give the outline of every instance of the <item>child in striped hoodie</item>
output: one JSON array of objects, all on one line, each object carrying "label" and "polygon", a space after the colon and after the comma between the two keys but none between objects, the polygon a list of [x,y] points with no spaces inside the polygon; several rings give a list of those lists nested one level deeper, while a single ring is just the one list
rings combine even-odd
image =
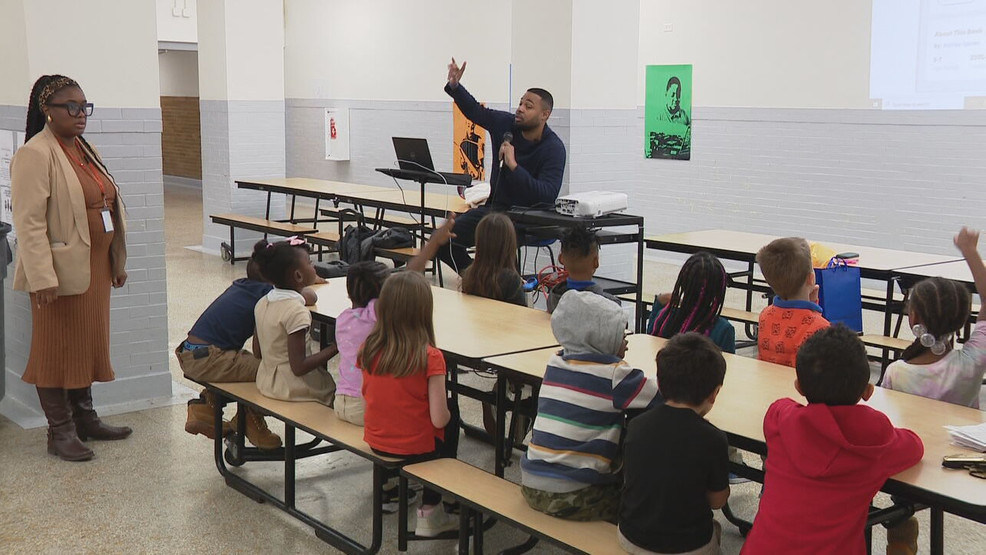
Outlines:
[{"label": "child in striped hoodie", "polygon": [[552,331],[563,349],[549,360],[540,391],[537,414],[529,447],[522,460],[522,493],[532,508],[556,517],[579,521],[600,520],[616,521],[620,499],[621,481],[617,460],[626,409],[648,409],[662,402],[655,378],[648,379],[641,370],[633,368],[622,360],[627,344],[624,337],[627,317],[618,305],[592,292],[571,290],[562,296],[551,317]]}]

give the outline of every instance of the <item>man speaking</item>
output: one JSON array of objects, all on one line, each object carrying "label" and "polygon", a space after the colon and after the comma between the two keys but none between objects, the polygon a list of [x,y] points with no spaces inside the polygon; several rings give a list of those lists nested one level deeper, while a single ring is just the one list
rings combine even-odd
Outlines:
[{"label": "man speaking", "polygon": [[493,152],[498,152],[497,162],[493,164],[490,176],[491,192],[486,204],[456,217],[454,232],[456,236],[447,248],[440,249],[438,257],[461,275],[472,262],[465,248],[475,244],[475,230],[479,221],[490,211],[503,211],[515,206],[530,207],[541,204],[553,206],[561,187],[566,158],[566,149],[560,138],[546,124],[553,108],[553,98],[548,91],[538,88],[528,89],[522,97],[515,113],[494,110],[482,107],[460,82],[466,67],[465,61],[460,68],[453,58],[448,67],[448,80],[445,90],[468,119],[490,132]]}]

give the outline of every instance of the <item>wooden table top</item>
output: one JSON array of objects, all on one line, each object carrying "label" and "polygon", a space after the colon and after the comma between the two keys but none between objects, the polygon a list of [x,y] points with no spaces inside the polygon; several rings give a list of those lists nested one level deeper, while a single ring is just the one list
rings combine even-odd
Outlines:
[{"label": "wooden table top", "polygon": [[970,285],[974,284],[973,277],[967,263],[963,260],[951,262],[913,267],[899,270],[899,274],[906,276],[911,276],[919,278],[936,277],[942,277],[965,284]]},{"label": "wooden table top", "polygon": [[[944,455],[971,451],[951,444],[945,425],[971,425],[986,422],[986,412],[878,387],[866,404],[885,413],[896,426],[911,429],[921,437],[925,445],[925,456],[917,465],[894,476],[894,480],[978,507],[986,511],[986,483],[969,475],[966,471],[955,471],[941,468],[941,460]],[[804,403],[804,398],[794,389],[795,369],[737,355],[726,354],[727,370],[724,386],[707,419],[724,431],[760,442],[764,442],[763,417],[771,403],[778,399],[788,397]],[[494,367],[542,378],[548,358],[558,349],[544,349],[485,359]],[[625,359],[632,365],[643,370],[650,377],[656,376],[655,355],[667,340],[641,334],[629,336],[629,348]]]},{"label": "wooden table top", "polygon": [[[780,236],[714,229],[700,231],[677,233],[646,237],[647,245],[680,246],[690,252],[697,250],[707,250],[711,252],[734,257],[739,260],[750,261],[754,260],[758,249]],[[938,264],[957,260],[957,256],[922,253],[822,241],[821,243],[840,253],[845,252],[854,252],[859,254],[858,266],[863,272],[888,273],[898,269],[931,264]]]},{"label": "wooden table top", "polygon": [[[371,205],[376,204],[388,204],[393,206],[406,207],[407,211],[415,215],[420,213],[421,204],[420,189],[413,187],[408,187],[402,191],[398,189],[389,189],[374,191],[356,191],[344,193],[338,196],[355,203],[366,202]],[[470,209],[464,200],[456,194],[450,194],[426,192],[425,197],[425,205],[426,213],[430,215],[443,216],[448,212],[462,213]]]},{"label": "wooden table top", "polygon": [[235,180],[241,188],[264,188],[287,194],[295,194],[302,196],[330,198],[343,193],[362,193],[367,194],[387,192],[392,188],[318,179],[292,177],[294,178],[263,178],[257,179],[247,178]]},{"label": "wooden table top", "polygon": [[[557,344],[550,327],[550,315],[544,311],[462,293],[432,285],[434,300],[434,319],[437,347],[446,352],[470,359],[477,359],[526,350],[543,349]],[[344,310],[351,307],[345,285],[345,278],[333,278],[326,284],[313,286],[318,296],[318,300],[312,311],[319,316],[334,319]]]}]

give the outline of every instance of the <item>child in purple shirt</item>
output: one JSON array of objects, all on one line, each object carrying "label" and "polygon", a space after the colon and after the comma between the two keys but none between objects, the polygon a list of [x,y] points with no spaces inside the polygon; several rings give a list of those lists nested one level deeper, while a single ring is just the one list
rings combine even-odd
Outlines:
[{"label": "child in purple shirt", "polygon": [[335,333],[336,342],[339,352],[339,378],[336,385],[334,407],[338,417],[343,420],[360,426],[364,425],[364,401],[361,394],[362,382],[362,372],[356,365],[357,355],[362,344],[373,329],[377,319],[375,308],[375,302],[390,271],[388,267],[378,261],[366,261],[353,264],[347,270],[347,291],[352,303],[352,308],[343,311],[336,320]]}]

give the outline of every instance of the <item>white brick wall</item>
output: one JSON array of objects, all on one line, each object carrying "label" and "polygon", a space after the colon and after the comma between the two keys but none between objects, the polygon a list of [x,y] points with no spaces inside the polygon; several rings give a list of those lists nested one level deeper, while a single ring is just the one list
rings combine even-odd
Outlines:
[{"label": "white brick wall", "polygon": [[[114,290],[111,300],[111,358],[117,381],[96,386],[94,393],[100,405],[112,405],[171,395],[171,377],[168,369],[167,310],[160,133],[161,127],[160,111],[156,109],[127,109],[99,107],[89,121],[86,137],[99,151],[120,187],[127,208],[128,282],[124,289]],[[27,294],[11,290],[13,264],[5,285],[6,395],[31,407],[37,407],[36,395],[32,387],[19,380],[27,363],[31,338],[31,315]],[[0,105],[0,129],[24,130],[25,107]]]},{"label": "white brick wall", "polygon": [[[951,236],[963,224],[986,227],[986,201],[980,184],[986,169],[986,111],[888,112],[855,110],[718,108],[694,109],[692,161],[650,160],[643,158],[643,110],[555,110],[550,123],[568,145],[567,191],[618,190],[630,194],[630,213],[644,215],[648,234],[719,228],[783,235],[803,235],[813,239],[936,253],[952,253]],[[287,104],[287,175],[377,184],[393,183],[372,168],[394,164],[391,136],[418,136],[428,138],[438,170],[451,167],[451,102],[336,102],[325,100],[288,99]],[[348,105],[351,109],[351,162],[324,162],[321,107]],[[626,280],[633,275],[635,254],[629,245],[604,248],[601,274]]]},{"label": "white brick wall", "polygon": [[[202,158],[203,216],[204,226],[203,248],[208,252],[218,253],[220,243],[229,241],[229,227],[212,224],[209,215],[228,212],[258,216],[264,216],[267,197],[265,193],[238,189],[234,183],[237,178],[285,177],[285,103],[278,101],[234,101],[200,100]],[[236,230],[237,256],[247,255],[260,234]],[[272,204],[271,218],[276,219],[284,216],[285,198],[276,194]]]}]

